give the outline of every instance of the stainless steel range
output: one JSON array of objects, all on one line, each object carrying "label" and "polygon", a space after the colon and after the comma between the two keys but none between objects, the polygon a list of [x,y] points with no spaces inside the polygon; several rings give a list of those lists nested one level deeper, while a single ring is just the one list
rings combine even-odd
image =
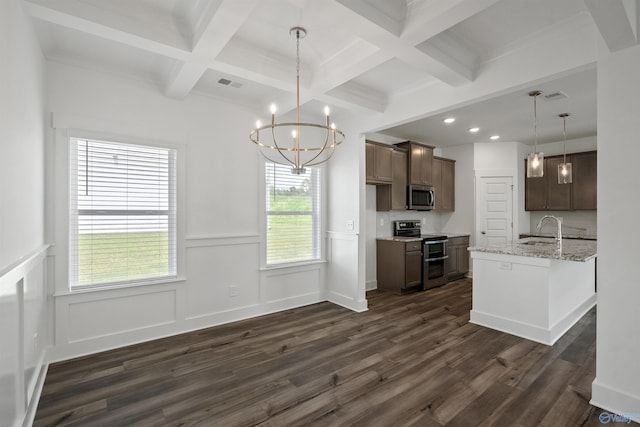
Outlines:
[{"label": "stainless steel range", "polygon": [[424,290],[436,287],[445,284],[447,280],[446,263],[448,256],[446,250],[448,239],[446,235],[432,234],[421,234],[421,224],[420,220],[404,220],[400,221],[394,221],[394,236],[415,237],[421,237],[423,250],[422,289]]}]

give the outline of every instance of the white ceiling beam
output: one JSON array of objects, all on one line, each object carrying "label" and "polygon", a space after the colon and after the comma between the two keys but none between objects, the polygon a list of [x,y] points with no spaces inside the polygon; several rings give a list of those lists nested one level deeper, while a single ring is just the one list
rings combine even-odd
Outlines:
[{"label": "white ceiling beam", "polygon": [[90,10],[86,10],[88,5],[74,1],[64,1],[52,0],[48,1],[38,0],[24,0],[23,5],[25,9],[32,17],[71,29],[86,33],[161,55],[179,60],[185,60],[189,57],[190,53],[186,44],[175,39],[168,41],[166,36],[148,30],[144,31],[139,27],[133,33],[128,26],[125,30],[122,23],[115,27],[110,23],[99,22],[93,15]]},{"label": "white ceiling beam", "polygon": [[[429,2],[427,7],[421,2],[422,7],[415,7],[407,11],[407,19],[404,30],[399,37],[387,28],[373,21],[369,12],[354,6],[352,1],[340,0],[337,4],[344,7],[333,7],[331,13],[352,25],[358,36],[380,49],[377,57],[398,58],[450,85],[457,86],[471,82],[476,74],[476,62],[460,58],[464,56],[478,57],[468,46],[462,47],[462,43],[458,41],[457,57],[442,49],[442,44],[424,45],[419,50],[416,46],[437,35],[488,7],[494,4],[499,0],[453,0]],[[339,70],[334,65],[353,60],[347,51],[344,55],[335,55],[329,67],[332,71],[334,84],[341,84],[354,77],[347,75],[340,77]],[[351,69],[344,66],[345,71]]]},{"label": "white ceiling beam", "polygon": [[412,3],[413,7],[408,10],[406,23],[401,38],[405,43],[414,46],[425,41],[438,34],[466,20],[499,2],[501,0],[430,0],[432,1],[416,2]]},{"label": "white ceiling beam", "polygon": [[609,0],[605,1],[595,0],[585,0],[585,3],[592,17],[610,52],[615,52],[636,45],[638,42],[636,38],[636,22],[637,16],[628,16],[628,10],[622,0]]},{"label": "white ceiling beam", "polygon": [[166,95],[180,100],[188,95],[207,69],[208,58],[216,58],[221,52],[248,17],[257,4],[259,0],[225,0],[220,2],[212,3],[210,8],[204,14],[209,16],[208,22],[201,20],[193,41],[194,45],[192,51],[187,60],[177,66],[170,75],[165,90]]},{"label": "white ceiling beam", "polygon": [[[403,30],[407,8],[404,0],[399,1],[381,0],[376,1],[368,0],[336,0],[340,3],[354,12],[379,26],[386,31],[396,36],[400,36]],[[390,15],[395,11],[395,16]]]}]

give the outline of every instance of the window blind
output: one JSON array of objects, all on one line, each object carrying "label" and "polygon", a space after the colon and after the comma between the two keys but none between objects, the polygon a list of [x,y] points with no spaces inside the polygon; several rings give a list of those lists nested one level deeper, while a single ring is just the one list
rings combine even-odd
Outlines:
[{"label": "window blind", "polygon": [[318,260],[321,256],[320,234],[321,230],[320,203],[320,169],[315,167],[308,167],[304,174],[297,175],[291,173],[291,167],[283,165],[267,162],[265,168],[266,196],[266,265]]},{"label": "window blind", "polygon": [[70,285],[74,287],[127,283],[135,281],[172,277],[176,276],[176,151],[171,149],[114,142],[71,138],[70,144]]}]

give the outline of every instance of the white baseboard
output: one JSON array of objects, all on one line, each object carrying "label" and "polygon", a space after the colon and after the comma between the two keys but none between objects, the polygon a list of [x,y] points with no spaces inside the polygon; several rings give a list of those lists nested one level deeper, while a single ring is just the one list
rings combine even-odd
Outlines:
[{"label": "white baseboard", "polygon": [[535,325],[521,322],[486,313],[480,312],[476,310],[471,310],[470,317],[470,323],[486,327],[547,345],[553,345],[550,341],[550,331]]},{"label": "white baseboard", "polygon": [[105,336],[98,336],[86,340],[63,344],[59,344],[50,350],[49,362],[55,362],[83,356],[126,346],[163,338],[219,325],[242,320],[321,302],[327,300],[322,293],[313,293],[257,305],[253,305],[230,310],[192,317],[165,324],[157,325]]},{"label": "white baseboard", "polygon": [[366,291],[376,290],[377,288],[377,280],[370,280],[372,281],[368,281],[365,283],[365,287]]},{"label": "white baseboard", "polygon": [[[640,397],[630,395],[614,388],[600,383],[597,377],[592,384],[592,397],[590,404],[600,408],[613,414],[616,414],[640,424]],[[613,420],[612,423],[616,422],[619,420]],[[622,419],[618,421],[624,422]]]},{"label": "white baseboard", "polygon": [[540,326],[522,322],[490,314],[472,310],[470,316],[470,322],[482,326],[494,329],[537,342],[547,345],[552,345],[583,316],[596,304],[597,296],[594,294],[565,316],[565,317],[549,328],[545,328]]},{"label": "white baseboard", "polygon": [[338,293],[333,291],[328,291],[328,301],[341,306],[356,312],[363,312],[368,310],[367,299],[359,300],[354,300],[354,299]]},{"label": "white baseboard", "polygon": [[[49,364],[45,362],[41,366],[37,378],[32,396],[27,406],[22,424],[22,427],[31,427],[35,419],[36,413],[48,370]],[[46,362],[46,354],[44,359]]]}]

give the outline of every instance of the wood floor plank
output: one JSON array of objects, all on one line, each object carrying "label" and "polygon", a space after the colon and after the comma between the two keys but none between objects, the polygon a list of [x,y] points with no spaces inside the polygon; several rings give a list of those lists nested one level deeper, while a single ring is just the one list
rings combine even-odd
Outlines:
[{"label": "wood floor plank", "polygon": [[299,425],[330,426],[349,425],[376,426],[468,426],[599,425],[600,410],[589,405],[591,384],[595,376],[595,309],[591,311],[551,347],[469,323],[472,291],[471,279],[462,279],[434,289],[401,296],[377,290],[367,293],[369,311],[359,314],[329,303],[321,303],[148,342],[51,365],[36,414],[35,426],[291,426]]}]

